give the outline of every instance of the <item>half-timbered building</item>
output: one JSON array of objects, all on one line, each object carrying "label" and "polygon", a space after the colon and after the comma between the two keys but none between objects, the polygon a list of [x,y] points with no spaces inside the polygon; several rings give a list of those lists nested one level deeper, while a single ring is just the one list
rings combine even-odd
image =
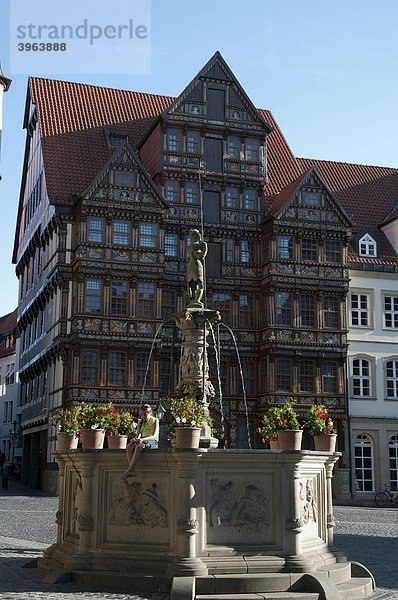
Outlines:
[{"label": "half-timbered building", "polygon": [[[60,406],[83,401],[110,401],[136,409],[143,398],[155,406],[172,394],[178,378],[181,339],[169,316],[187,302],[185,276],[189,228],[202,229],[209,248],[206,263],[206,306],[220,310],[224,324],[218,332],[221,351],[220,374],[225,420],[225,446],[248,447],[248,432],[240,369],[229,327],[237,339],[243,370],[252,445],[263,446],[256,433],[259,420],[268,407],[295,396],[301,417],[312,402],[325,402],[339,425],[339,449],[348,449],[346,369],[347,339],[348,244],[356,216],[345,210],[344,193],[338,196],[317,167],[295,158],[269,110],[256,109],[218,51],[177,98],[36,78],[29,79],[25,119],[27,142],[13,258],[20,283],[18,318],[21,340],[20,377],[22,385],[23,427],[26,444],[25,468],[32,462],[33,440],[45,455],[41,485],[54,489],[55,473],[50,451],[55,447],[54,432],[47,426],[53,412]],[[217,394],[211,409],[217,426],[220,421],[219,395],[213,348],[209,346],[210,366]]]}]

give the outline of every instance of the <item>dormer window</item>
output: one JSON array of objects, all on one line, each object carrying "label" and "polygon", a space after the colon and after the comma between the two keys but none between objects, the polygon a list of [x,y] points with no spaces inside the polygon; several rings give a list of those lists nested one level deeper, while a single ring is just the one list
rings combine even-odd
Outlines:
[{"label": "dormer window", "polygon": [[317,206],[319,203],[319,194],[313,193],[306,193],[304,196],[304,203],[310,206]]},{"label": "dormer window", "polygon": [[181,143],[180,140],[180,131],[175,129],[170,129],[168,132],[168,150],[171,151],[175,151],[179,152]]},{"label": "dormer window", "polygon": [[369,234],[365,234],[359,241],[359,256],[375,257],[377,253],[377,245],[375,241]]}]

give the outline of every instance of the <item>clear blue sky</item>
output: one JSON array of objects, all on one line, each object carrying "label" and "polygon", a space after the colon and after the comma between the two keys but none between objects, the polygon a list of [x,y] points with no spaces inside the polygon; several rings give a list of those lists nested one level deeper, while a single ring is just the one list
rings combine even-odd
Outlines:
[{"label": "clear blue sky", "polygon": [[[48,77],[176,96],[218,48],[256,106],[271,110],[296,156],[398,167],[398,42],[397,38],[398,4],[397,0],[333,0],[250,0],[246,2],[205,0],[196,3],[177,0],[152,0],[152,67],[149,75],[84,75],[51,73]],[[0,299],[0,315],[13,310],[17,304],[17,282],[11,260],[25,139],[22,126],[27,80],[27,76],[10,73],[9,31],[9,1],[0,0],[0,55],[5,75],[13,79],[12,87],[4,97],[4,114],[1,168],[3,179],[0,183],[1,214],[0,227],[0,277],[2,292]],[[124,59],[122,53],[115,53],[115,63]],[[97,0],[99,4],[113,5],[103,0]],[[40,8],[41,0],[36,0],[34,4]]]}]

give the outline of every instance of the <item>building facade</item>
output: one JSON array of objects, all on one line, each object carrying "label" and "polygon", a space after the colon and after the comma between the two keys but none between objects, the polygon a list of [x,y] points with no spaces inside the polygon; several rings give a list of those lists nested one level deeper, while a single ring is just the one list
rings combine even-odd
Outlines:
[{"label": "building facade", "polygon": [[[324,402],[338,424],[342,474],[348,465],[349,436],[346,381],[348,264],[350,235],[355,227],[355,214],[346,208],[341,188],[312,160],[295,158],[269,111],[256,109],[220,54],[216,53],[176,99],[160,96],[36,78],[29,79],[25,118],[27,140],[13,261],[20,281],[18,320],[21,337],[20,366],[25,473],[48,489],[55,489],[56,470],[50,455],[55,446],[54,432],[48,425],[56,408],[82,401],[111,401],[136,410],[143,399],[155,405],[172,394],[177,381],[181,339],[169,316],[186,304],[185,273],[189,228],[202,229],[209,248],[206,264],[206,305],[221,311],[223,323],[217,334],[221,348],[220,374],[223,402],[220,410],[218,390],[211,410],[217,426],[225,415],[225,446],[247,448],[249,436],[255,448],[262,445],[255,431],[266,409],[294,395],[301,417],[313,402]],[[244,401],[239,365],[229,327],[237,339],[248,402]],[[216,391],[218,386],[213,347],[209,346],[209,360]],[[153,345],[154,335],[163,326]]]},{"label": "building facade", "polygon": [[17,338],[18,334],[17,323],[17,308],[16,310],[0,318],[0,449],[3,464],[7,464],[18,465],[18,470],[20,469],[22,457],[21,410],[19,392],[18,369],[18,357]]}]

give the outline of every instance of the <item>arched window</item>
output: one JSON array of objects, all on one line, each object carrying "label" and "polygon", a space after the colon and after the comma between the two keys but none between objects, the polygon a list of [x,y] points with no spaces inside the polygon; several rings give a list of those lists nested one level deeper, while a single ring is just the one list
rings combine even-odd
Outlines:
[{"label": "arched window", "polygon": [[398,360],[394,360],[386,362],[386,390],[388,398],[398,398]]},{"label": "arched window", "polygon": [[353,362],[353,396],[358,397],[370,397],[371,393],[370,362],[364,359],[354,359]]},{"label": "arched window", "polygon": [[373,476],[373,447],[372,440],[366,434],[360,434],[356,437],[354,446],[355,448],[355,476],[356,484],[355,489],[359,492],[370,492],[374,491]]},{"label": "arched window", "polygon": [[389,454],[390,476],[390,487],[391,491],[398,491],[398,435],[392,435],[389,441]]}]

